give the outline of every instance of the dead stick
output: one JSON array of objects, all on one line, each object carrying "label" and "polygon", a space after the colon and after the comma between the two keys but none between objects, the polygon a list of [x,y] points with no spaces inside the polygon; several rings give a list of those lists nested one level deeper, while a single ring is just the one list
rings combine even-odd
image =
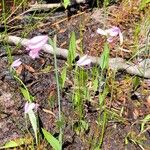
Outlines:
[{"label": "dead stick", "polygon": [[[137,65],[133,64],[134,63],[129,64],[122,58],[118,57],[116,58],[109,58],[109,68],[116,71],[121,69],[126,70],[126,72],[133,75],[137,75],[141,77],[148,78],[150,78],[150,59],[146,59],[141,62]],[[27,39],[14,36],[9,36],[5,37],[1,35],[0,36],[0,40],[7,41],[8,43],[12,43],[16,45],[22,44],[21,45],[26,47],[29,40]],[[68,54],[68,50],[67,49],[57,48],[57,50],[55,52],[57,56],[60,56],[64,58],[67,58]],[[54,54],[54,50],[52,46],[48,44],[45,44],[42,49],[43,51],[47,53]],[[88,56],[88,58],[90,58],[93,64],[97,64],[100,65],[100,58],[98,57]],[[76,53],[76,55],[80,55]]]}]

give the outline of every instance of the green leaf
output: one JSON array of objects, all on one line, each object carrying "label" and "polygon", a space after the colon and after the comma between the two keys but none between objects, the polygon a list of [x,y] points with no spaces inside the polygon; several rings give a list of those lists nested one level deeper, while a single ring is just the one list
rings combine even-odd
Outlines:
[{"label": "green leaf", "polygon": [[30,97],[31,99],[30,94],[28,91],[29,90],[23,89],[25,88],[20,87],[21,92],[26,100],[30,101]]},{"label": "green leaf", "polygon": [[107,87],[105,87],[103,92],[104,93],[100,94],[99,99],[99,104],[102,105],[106,97],[109,92]]},{"label": "green leaf", "polygon": [[98,145],[95,149],[94,147],[94,150],[100,150],[99,146]]},{"label": "green leaf", "polygon": [[110,4],[110,0],[104,0],[103,4],[104,6],[105,7],[109,5]]},{"label": "green leaf", "polygon": [[65,8],[66,9],[69,4],[70,6],[70,0],[63,0],[63,4]]},{"label": "green leaf", "polygon": [[35,99],[34,98],[29,92],[26,86],[18,76],[14,75],[14,77],[23,87],[24,88],[20,87],[20,89],[21,91],[26,100],[29,100],[27,101],[31,102]]},{"label": "green leaf", "polygon": [[30,110],[28,113],[30,122],[31,122],[32,127],[35,135],[36,141],[37,144],[37,120],[34,112],[32,111],[34,110]]},{"label": "green leaf", "polygon": [[140,6],[140,10],[143,10],[146,6],[149,2],[150,4],[150,0],[142,0]]},{"label": "green leaf", "polygon": [[97,77],[94,81],[93,79],[93,88],[95,92],[98,88],[98,79]]},{"label": "green leaf", "polygon": [[143,123],[141,125],[141,132],[145,131],[144,130],[144,127],[146,123],[150,121],[150,114],[149,114],[143,119]]},{"label": "green leaf", "polygon": [[4,146],[0,147],[0,149],[13,148],[20,146],[24,144],[25,144],[25,139],[21,138],[13,141],[11,141],[7,142]]},{"label": "green leaf", "polygon": [[135,77],[133,80],[133,89],[136,90],[140,84],[140,78],[139,77]]},{"label": "green leaf", "polygon": [[43,131],[44,136],[49,143],[53,148],[55,150],[61,150],[61,146],[58,140],[52,135],[50,135],[52,134],[46,131],[46,130],[42,128],[42,133]]},{"label": "green leaf", "polygon": [[69,45],[69,49],[67,61],[70,66],[75,58],[76,50],[76,41],[75,34],[73,31],[71,34],[70,44]]},{"label": "green leaf", "polygon": [[100,61],[100,66],[102,70],[107,69],[108,68],[109,58],[109,48],[107,43],[105,43],[104,48],[104,50],[101,56]]}]

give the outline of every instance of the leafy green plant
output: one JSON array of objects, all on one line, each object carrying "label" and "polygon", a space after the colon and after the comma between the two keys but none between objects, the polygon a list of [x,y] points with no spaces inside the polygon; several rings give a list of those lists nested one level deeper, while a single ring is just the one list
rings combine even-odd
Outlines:
[{"label": "leafy green plant", "polygon": [[144,128],[145,124],[149,122],[150,120],[150,114],[149,114],[142,120],[141,127],[141,132],[145,131],[144,130]]},{"label": "leafy green plant", "polygon": [[88,130],[89,126],[87,122],[83,120],[80,120],[80,121],[74,124],[74,129],[77,135],[83,134],[84,132]]},{"label": "leafy green plant", "polygon": [[134,131],[130,131],[132,132],[129,132],[125,138],[125,143],[127,146],[128,143],[132,143],[131,142],[140,147],[140,149],[144,150],[146,149],[142,146],[144,145],[143,142],[145,139],[145,137],[139,136],[136,135],[138,134]]},{"label": "leafy green plant", "polygon": [[103,4],[104,6],[105,7],[109,5],[110,4],[110,0],[104,0]]},{"label": "leafy green plant", "polygon": [[70,6],[70,0],[63,0],[63,4],[66,9],[69,4]]},{"label": "leafy green plant", "polygon": [[[28,113],[29,119],[30,121],[35,135],[36,143],[37,144],[38,143],[37,132],[38,129],[37,124],[37,119],[35,113],[34,114],[33,110],[30,110],[26,115],[25,113],[25,117],[26,119]],[[14,78],[22,85],[20,86],[24,86],[22,87],[24,88],[20,87],[21,92],[26,100],[30,102],[30,103],[34,100],[34,96],[33,98],[32,96],[29,92],[27,88],[20,78],[15,75],[14,74]]]},{"label": "leafy green plant", "polygon": [[76,56],[75,57],[76,51],[76,39],[74,31],[73,33],[72,31],[71,35],[69,47],[68,58],[67,56],[67,61],[70,67],[72,64],[72,63]]},{"label": "leafy green plant", "polygon": [[42,131],[44,135],[44,136],[49,143],[53,148],[55,150],[61,150],[62,148],[60,147],[62,147],[59,141],[59,140],[56,139],[52,134],[48,132],[44,129],[42,127]]},{"label": "leafy green plant", "polygon": [[66,85],[65,84],[67,73],[67,67],[64,67],[61,73],[61,86],[62,88]]},{"label": "leafy green plant", "polygon": [[104,48],[104,50],[101,56],[100,61],[100,66],[102,70],[103,72],[103,70],[108,68],[109,58],[109,48],[107,43],[105,43]]},{"label": "leafy green plant", "polygon": [[27,88],[20,78],[18,76],[14,75],[14,77],[21,85],[22,86],[24,87],[20,87],[21,92],[26,100],[30,102],[31,102],[35,99],[34,98],[29,92]]},{"label": "leafy green plant", "polygon": [[6,143],[4,146],[0,147],[0,149],[7,149],[14,148],[24,145],[31,144],[31,140],[26,138],[19,138],[15,140],[12,140]]},{"label": "leafy green plant", "polygon": [[134,77],[133,81],[132,79],[133,85],[133,90],[135,91],[139,86],[141,84],[140,79],[139,77]]},{"label": "leafy green plant", "polygon": [[142,0],[140,4],[140,10],[142,10],[146,7],[149,2],[150,4],[150,0]]},{"label": "leafy green plant", "polygon": [[[60,86],[58,72],[57,62],[56,53],[57,49],[56,44],[56,37],[55,35],[53,42],[50,38],[49,41],[49,42],[52,46],[54,51],[54,58],[55,72],[55,76],[56,80],[57,90],[58,104],[58,108],[59,112],[58,121],[61,122],[62,122],[61,107],[61,99],[60,90]],[[60,130],[59,137],[59,142],[61,146],[62,144],[62,126],[60,126],[59,129]]]},{"label": "leafy green plant", "polygon": [[[37,119],[35,113],[34,114],[33,110],[30,110],[28,113],[29,119],[31,123],[35,136],[36,142],[37,145],[38,143],[37,130],[38,130],[37,123]],[[25,116],[26,118],[26,115]]]}]

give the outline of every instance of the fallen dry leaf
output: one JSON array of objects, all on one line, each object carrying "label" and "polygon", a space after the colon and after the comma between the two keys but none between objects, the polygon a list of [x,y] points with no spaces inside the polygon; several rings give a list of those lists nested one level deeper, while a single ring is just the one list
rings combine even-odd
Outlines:
[{"label": "fallen dry leaf", "polygon": [[67,29],[61,29],[59,32],[59,33],[63,33],[66,32]]},{"label": "fallen dry leaf", "polygon": [[136,109],[134,109],[133,114],[133,118],[136,119],[139,117],[139,111]]},{"label": "fallen dry leaf", "polygon": [[24,65],[20,65],[16,70],[17,75],[20,75],[24,67],[22,66]]},{"label": "fallen dry leaf", "polygon": [[24,64],[25,70],[26,68],[29,72],[34,73],[35,72],[35,68],[34,70],[31,66],[25,65]]}]

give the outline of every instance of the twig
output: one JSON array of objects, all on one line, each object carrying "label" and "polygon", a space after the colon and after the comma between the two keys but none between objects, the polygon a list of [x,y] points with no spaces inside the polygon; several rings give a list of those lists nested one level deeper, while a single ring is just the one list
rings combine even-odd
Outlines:
[{"label": "twig", "polygon": [[38,4],[30,5],[30,8],[22,13],[18,15],[9,21],[8,24],[10,23],[21,16],[25,15],[27,13],[35,11],[41,11],[42,10],[47,11],[54,8],[58,8],[64,6],[60,3],[55,3],[57,4]]},{"label": "twig", "polygon": [[[122,58],[119,57],[115,58],[110,58],[109,61],[109,67],[113,70],[117,71],[118,70],[126,70],[126,72],[130,74],[135,75],[146,78],[150,78],[150,59],[145,59],[138,64],[136,65],[132,63],[128,63]],[[12,43],[16,45],[20,44],[21,45],[26,47],[29,40],[27,39],[22,38],[14,36],[11,36],[5,37],[1,35],[0,36],[0,40],[7,41],[8,43]],[[57,51],[55,51],[56,55],[59,56],[64,57],[62,58],[67,58],[68,54],[68,50],[67,49],[57,48]],[[45,44],[42,49],[43,49],[43,51],[47,53],[54,54],[54,51],[52,46],[48,44]],[[94,64],[100,64],[100,58],[98,57],[88,56],[89,60],[90,58],[92,62]],[[76,56],[81,56],[77,53],[76,52]]]}]

